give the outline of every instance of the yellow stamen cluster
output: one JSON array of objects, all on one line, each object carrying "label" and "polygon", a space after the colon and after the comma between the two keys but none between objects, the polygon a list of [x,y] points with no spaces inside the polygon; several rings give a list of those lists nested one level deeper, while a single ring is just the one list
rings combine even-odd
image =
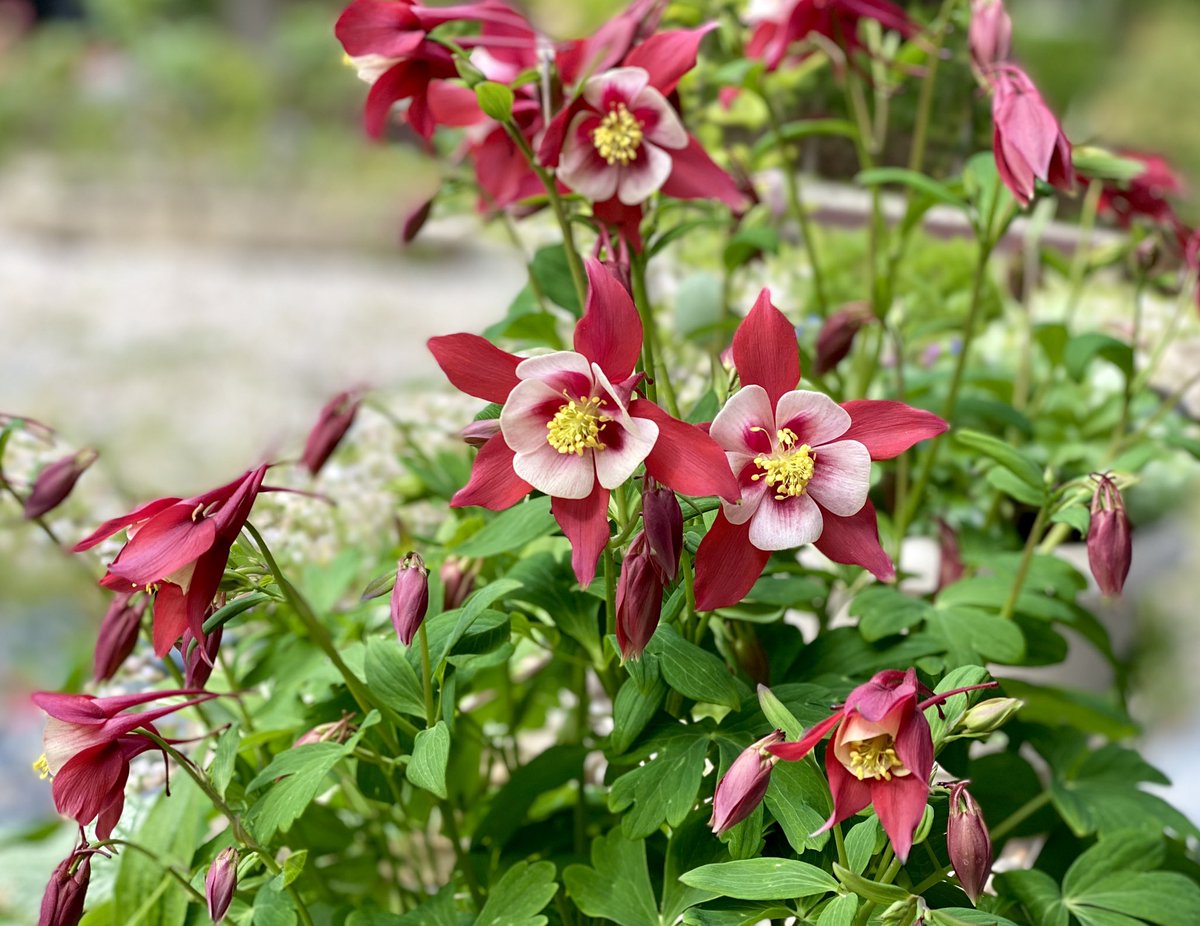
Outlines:
[{"label": "yellow stamen cluster", "polygon": [[866,778],[889,780],[895,775],[900,776],[908,774],[895,750],[893,737],[887,733],[850,744],[848,752],[848,768],[860,781]]},{"label": "yellow stamen cluster", "polygon": [[586,448],[602,450],[606,447],[599,439],[600,426],[612,418],[600,413],[600,407],[606,404],[605,400],[594,396],[583,400],[568,399],[567,403],[561,406],[554,416],[547,424],[549,444],[562,454],[572,453],[582,456]]},{"label": "yellow stamen cluster", "polygon": [[44,752],[33,764],[33,770],[38,773],[39,779],[44,780],[50,777],[51,773],[47,758]]},{"label": "yellow stamen cluster", "polygon": [[612,107],[592,133],[593,143],[598,153],[610,166],[619,163],[623,166],[633,161],[643,139],[643,124],[632,114],[624,103],[618,103]]},{"label": "yellow stamen cluster", "polygon": [[[772,454],[761,454],[755,458],[755,463],[763,472],[751,476],[754,481],[764,477],[767,485],[776,488],[775,500],[780,501],[803,494],[814,475],[815,461],[811,447],[805,443],[796,447],[797,435],[787,427],[776,432],[778,450]],[[760,427],[751,430],[762,431]]]}]

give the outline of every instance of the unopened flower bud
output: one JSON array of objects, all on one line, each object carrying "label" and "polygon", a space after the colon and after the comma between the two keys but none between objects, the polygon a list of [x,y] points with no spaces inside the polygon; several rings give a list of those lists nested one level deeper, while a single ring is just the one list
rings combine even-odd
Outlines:
[{"label": "unopened flower bud", "polygon": [[878,915],[879,922],[885,926],[916,926],[915,918],[918,911],[918,897],[911,896],[907,899],[894,901]]},{"label": "unopened flower bud", "polygon": [[961,556],[957,533],[947,522],[939,518],[937,522],[939,532],[938,543],[940,556],[939,560],[938,591],[958,581],[964,574],[964,567]]},{"label": "unopened flower bud", "polygon": [[401,242],[405,245],[409,244],[415,239],[430,217],[436,197],[436,195],[425,200],[405,215],[401,227]]},{"label": "unopened flower bud", "polygon": [[985,74],[994,66],[1009,59],[1011,47],[1012,24],[1001,0],[972,0],[971,18],[968,33],[968,42],[973,64],[980,73]]},{"label": "unopened flower bud", "polygon": [[1091,504],[1091,516],[1086,543],[1090,570],[1104,596],[1113,597],[1120,595],[1130,568],[1132,555],[1131,528],[1118,487],[1108,474],[1096,476],[1097,485]]},{"label": "unopened flower bud", "polygon": [[500,432],[500,422],[498,418],[475,420],[461,430],[461,438],[470,446],[481,447],[489,440]]},{"label": "unopened flower bud", "polygon": [[475,579],[478,573],[478,565],[465,558],[452,556],[445,560],[439,570],[439,574],[444,590],[444,598],[443,605],[446,610],[452,610],[460,607],[473,590]]},{"label": "unopened flower bud", "polygon": [[90,855],[75,850],[59,864],[52,873],[42,898],[38,922],[38,926],[76,926],[82,918],[90,874]]},{"label": "unopened flower bud", "polygon": [[748,817],[763,799],[768,788],[771,772],[778,759],[767,751],[768,747],[782,743],[785,738],[784,731],[777,729],[745,749],[735,760],[717,785],[713,800],[713,810],[709,825],[716,835],[720,835]]},{"label": "unopened flower bud", "polygon": [[193,645],[195,638],[190,629],[184,631],[179,646],[184,664],[185,686],[189,688],[203,688],[211,676],[223,633],[223,625],[205,636],[204,640]]},{"label": "unopened flower bud", "polygon": [[859,330],[874,319],[870,306],[867,302],[854,302],[846,305],[831,315],[823,324],[817,338],[814,371],[819,376],[833,370],[848,354]]},{"label": "unopened flower bud", "polygon": [[757,635],[753,633],[735,636],[732,641],[733,650],[739,664],[753,682],[757,685],[767,685],[770,681],[770,665],[768,657]]},{"label": "unopened flower bud", "polygon": [[220,852],[211,864],[205,880],[205,893],[209,915],[214,923],[218,923],[225,917],[237,887],[237,868],[238,858],[236,848],[228,847]]},{"label": "unopened flower bud", "polygon": [[947,838],[947,848],[949,859],[964,891],[974,904],[982,893],[992,868],[992,849],[990,835],[980,809],[966,789],[967,781],[960,781],[951,786]]},{"label": "unopened flower bud", "polygon": [[33,520],[41,517],[60,505],[67,497],[82,474],[93,464],[98,457],[97,451],[87,449],[68,456],[48,465],[41,470],[35,480],[32,492],[24,502],[24,517],[28,520]]},{"label": "unopened flower bud", "polygon": [[135,593],[116,593],[101,623],[95,650],[93,668],[95,680],[99,682],[111,679],[133,650],[138,638],[141,622],[148,600],[146,596]]},{"label": "unopened flower bud", "polygon": [[639,658],[657,628],[661,615],[664,584],[643,532],[639,532],[634,539],[622,564],[616,595],[616,636],[623,659]]},{"label": "unopened flower bud", "polygon": [[354,727],[350,722],[351,714],[344,714],[340,720],[320,724],[311,729],[298,738],[293,744],[292,748],[319,742],[344,742]]},{"label": "unopened flower bud", "polygon": [[983,701],[969,709],[962,717],[958,725],[958,730],[975,735],[983,735],[994,731],[1002,726],[1024,706],[1024,702],[1016,698],[994,698]]},{"label": "unopened flower bud", "polygon": [[683,516],[678,500],[673,490],[657,484],[652,487],[647,486],[642,499],[644,532],[651,556],[664,585],[674,580],[678,571],[683,542]]},{"label": "unopened flower bud", "polygon": [[398,566],[396,581],[391,594],[391,619],[398,637],[406,646],[410,646],[425,617],[428,606],[428,572],[421,557],[416,552],[410,552]]},{"label": "unopened flower bud", "polygon": [[317,474],[335,450],[353,423],[361,403],[361,398],[357,393],[346,391],[338,394],[323,407],[314,426],[308,436],[302,458],[302,463],[314,477]]}]

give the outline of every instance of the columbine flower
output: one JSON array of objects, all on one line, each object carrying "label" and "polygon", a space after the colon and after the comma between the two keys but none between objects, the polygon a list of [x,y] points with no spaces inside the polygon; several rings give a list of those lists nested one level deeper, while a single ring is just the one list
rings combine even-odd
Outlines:
[{"label": "columbine flower", "polygon": [[870,681],[854,689],[843,704],[830,717],[814,726],[799,742],[768,746],[770,753],[784,760],[797,760],[806,756],[829,731],[837,730],[826,750],[825,763],[834,806],[833,812],[819,832],[823,832],[872,804],[900,862],[906,861],[916,828],[924,815],[933,760],[932,733],[923,712],[957,693],[996,686],[994,682],[951,690],[918,703],[918,694],[922,688],[913,669],[904,672],[889,670],[878,673]]},{"label": "columbine flower", "polygon": [[947,852],[963,890],[974,905],[982,893],[992,868],[992,846],[989,832],[981,810],[967,790],[968,781],[958,781],[950,787],[950,803],[947,830]]},{"label": "columbine flower", "polygon": [[1086,544],[1090,569],[1103,595],[1107,597],[1120,596],[1130,568],[1132,555],[1131,529],[1120,492],[1114,480],[1107,474],[1095,476],[1097,484],[1091,504],[1091,514]]},{"label": "columbine flower", "polygon": [[96,681],[104,681],[112,678],[136,645],[141,626],[141,622],[149,599],[143,595],[137,595],[137,601],[131,604],[134,594],[117,592],[114,597],[102,621],[94,654],[93,674]]},{"label": "columbine flower", "polygon": [[87,846],[86,841],[82,841],[53,871],[43,895],[39,913],[38,926],[76,926],[82,919],[90,875],[90,860],[92,852]]},{"label": "columbine flower", "polygon": [[218,923],[225,917],[237,887],[237,873],[238,855],[235,848],[227,847],[218,854],[211,865],[205,879],[205,895],[209,916],[214,924]]},{"label": "columbine flower", "polygon": [[875,512],[868,498],[871,461],[893,458],[918,441],[938,435],[948,427],[939,416],[897,402],[866,400],[837,404],[821,393],[794,389],[801,375],[794,329],[764,291],[735,334],[732,356],[744,387],[732,396],[713,421],[709,432],[723,449],[740,486],[740,500],[726,504],[698,549],[696,561],[696,605],[705,611],[738,603],[760,575],[771,552],[813,543],[834,562],[862,565],[883,581],[894,577],[894,566],[879,544]]},{"label": "columbine flower", "polygon": [[642,343],[642,325],[630,296],[598,261],[588,259],[586,266],[590,285],[586,309],[575,330],[574,349],[523,359],[498,349],[479,336],[463,334],[432,338],[428,344],[442,370],[456,387],[481,399],[503,404],[500,433],[487,440],[478,453],[469,483],[450,500],[453,506],[480,505],[497,511],[511,506],[534,489],[552,496],[552,512],[573,547],[572,563],[580,584],[591,583],[599,554],[609,538],[607,514],[610,490],[626,481],[643,462],[650,476],[683,494],[736,496],[736,484],[722,461],[721,449],[699,428],[674,419],[651,401],[632,397],[637,378],[632,374]]},{"label": "columbine flower", "polygon": [[232,545],[240,532],[261,489],[267,466],[263,464],[224,486],[188,499],[169,497],[146,503],[127,514],[107,521],[73,548],[77,552],[87,550],[122,529],[127,529],[128,540],[99,584],[122,593],[145,588],[154,595],[153,639],[156,655],[164,656],[187,628],[197,640],[204,641],[203,621],[220,584]]},{"label": "columbine flower", "polygon": [[664,590],[664,580],[647,544],[645,533],[639,532],[632,542],[622,563],[616,594],[616,636],[623,661],[640,657],[659,624]]},{"label": "columbine flower", "polygon": [[833,369],[848,355],[858,331],[865,325],[876,320],[869,303],[863,302],[853,302],[842,307],[827,318],[819,331],[815,347],[814,372],[820,377]]},{"label": "columbine flower", "polygon": [[1099,208],[1102,212],[1116,217],[1120,225],[1127,228],[1135,217],[1144,217],[1152,222],[1175,228],[1179,224],[1173,208],[1167,197],[1183,191],[1183,183],[1165,159],[1157,155],[1132,152],[1119,152],[1121,157],[1141,162],[1143,169],[1139,175],[1124,183],[1106,181],[1102,186]]},{"label": "columbine flower", "polygon": [[970,23],[968,33],[968,44],[973,64],[981,74],[986,74],[995,66],[1008,60],[1011,48],[1012,22],[1001,0],[972,0]]},{"label": "columbine flower", "polygon": [[425,617],[428,607],[428,572],[421,557],[416,552],[410,552],[398,566],[396,581],[393,587],[390,600],[390,614],[395,631],[405,646],[410,646]]},{"label": "columbine flower", "polygon": [[778,758],[770,753],[770,747],[784,742],[785,736],[781,730],[776,730],[748,747],[736,758],[718,784],[714,793],[712,815],[708,824],[716,835],[720,835],[748,817],[763,799],[769,785],[771,772]]},{"label": "columbine flower", "polygon": [[322,408],[317,420],[307,438],[301,462],[315,477],[337,447],[353,423],[361,402],[361,396],[356,392],[344,391],[335,396]]},{"label": "columbine flower", "polygon": [[1071,191],[1076,183],[1070,143],[1062,131],[1057,119],[1047,106],[1030,78],[1018,66],[1008,64],[992,69],[993,86],[994,156],[1001,179],[1022,205],[1029,205],[1036,188],[1035,181],[1040,179],[1065,192]]},{"label": "columbine flower", "polygon": [[87,449],[73,454],[48,465],[40,471],[34,482],[32,491],[24,503],[24,517],[28,520],[33,520],[41,517],[60,505],[69,495],[79,478],[98,459],[98,454],[95,450]]},{"label": "columbine flower", "polygon": [[676,578],[683,546],[683,520],[682,511],[675,493],[666,487],[650,484],[645,487],[642,498],[642,516],[648,551],[664,585]]},{"label": "columbine flower", "polygon": [[[124,789],[131,759],[156,747],[152,741],[133,732],[141,727],[155,733],[154,720],[217,696],[203,691],[182,689],[101,698],[85,695],[38,692],[31,699],[48,714],[43,743],[45,752],[34,766],[44,777],[53,776],[52,792],[57,812],[74,818],[82,827],[96,819],[96,834],[101,839],[108,839],[120,817],[124,802]],[[153,701],[173,696],[186,696],[190,700],[150,710],[125,713],[130,708]]]},{"label": "columbine flower", "polygon": [[811,35],[820,35],[841,47],[848,55],[864,47],[858,37],[859,24],[864,19],[874,19],[885,29],[894,30],[907,37],[913,33],[913,26],[904,10],[887,0],[753,0],[746,16],[747,23],[754,27],[745,49],[746,57],[762,60],[769,70],[776,70],[787,56],[792,45]]}]

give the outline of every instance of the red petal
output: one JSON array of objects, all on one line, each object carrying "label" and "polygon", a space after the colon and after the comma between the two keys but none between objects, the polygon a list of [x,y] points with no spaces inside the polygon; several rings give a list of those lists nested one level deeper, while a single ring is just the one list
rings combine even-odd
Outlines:
[{"label": "red petal", "polygon": [[405,60],[391,67],[380,76],[371,87],[366,100],[364,110],[364,124],[366,132],[371,138],[380,139],[384,134],[393,105],[398,101],[412,97],[420,90],[429,76],[411,60]]},{"label": "red petal", "polygon": [[574,117],[584,105],[581,99],[577,99],[558,113],[547,125],[537,150],[537,161],[544,167],[553,168],[558,166],[567,131]]},{"label": "red petal", "polygon": [[928,786],[925,779],[914,774],[889,780],[873,780],[870,785],[871,801],[882,826],[889,838],[898,860],[903,864],[907,860],[915,831],[923,816],[928,799]]},{"label": "red petal", "polygon": [[753,546],[748,539],[749,522],[742,525],[732,525],[721,512],[700,544],[695,561],[695,588],[697,609],[706,611],[734,605],[741,601],[762,573],[770,554]]},{"label": "red petal", "polygon": [[128,764],[118,743],[111,742],[84,750],[68,760],[54,777],[52,791],[56,808],[59,813],[73,818],[82,825],[90,823],[111,800],[113,788],[122,786],[128,773]]},{"label": "red petal", "polygon": [[622,61],[623,66],[631,66],[643,68],[650,75],[650,84],[667,97],[671,94],[682,77],[696,65],[698,46],[706,34],[717,27],[717,23],[708,23],[696,29],[670,30],[653,35],[629,52]]},{"label": "red petal", "polygon": [[732,177],[722,169],[711,159],[698,140],[689,135],[687,147],[681,150],[671,150],[672,172],[661,189],[662,193],[678,199],[714,199],[724,203],[735,212],[742,212],[750,206],[750,200],[739,189]]},{"label": "red petal", "polygon": [[815,725],[798,741],[769,746],[768,751],[774,755],[786,761],[794,761],[804,758],[821,740],[828,732],[839,724],[844,716],[843,711],[839,710],[824,720]]},{"label": "red petal", "polygon": [[479,449],[468,484],[454,495],[450,502],[453,507],[476,505],[494,510],[500,510],[510,507],[533,490],[532,486],[517,476],[513,468],[513,452],[504,441],[502,434],[496,434]]},{"label": "red petal", "polygon": [[931,731],[927,720],[921,710],[912,710],[899,726],[895,740],[895,747],[898,757],[904,765],[918,780],[927,781],[933,765],[933,747]]},{"label": "red petal", "polygon": [[900,402],[880,400],[855,400],[841,404],[851,417],[851,426],[838,440],[855,440],[865,445],[873,461],[890,459],[907,450],[919,441],[935,437],[948,429],[948,423],[932,412],[912,407]]},{"label": "red petal", "polygon": [[914,668],[903,672],[896,670],[885,670],[878,673],[867,682],[857,687],[849,694],[844,705],[845,710],[856,710],[871,723],[881,723],[886,715],[899,708],[911,715],[916,713],[916,699],[919,684]]},{"label": "red petal", "polygon": [[741,495],[736,478],[729,467],[726,455],[717,443],[698,427],[678,420],[650,401],[636,398],[629,406],[631,416],[652,420],[659,427],[659,436],[645,463],[647,471],[654,479],[682,494],[693,496],[721,496],[734,503]]},{"label": "red petal", "polygon": [[572,567],[581,586],[587,587],[594,578],[598,559],[610,536],[607,512],[610,493],[596,482],[590,495],[583,499],[552,498],[551,512],[572,546]]},{"label": "red petal", "polygon": [[146,585],[157,581],[193,562],[202,554],[211,548],[216,538],[217,526],[214,519],[206,518],[193,519],[194,512],[183,506],[175,506],[148,521],[125,546],[109,568],[109,572],[132,583]]},{"label": "red petal", "polygon": [[452,384],[463,392],[490,402],[504,403],[518,381],[515,370],[521,359],[496,347],[478,335],[462,333],[431,338],[427,343],[436,361]]},{"label": "red petal", "polygon": [[161,658],[166,655],[187,627],[187,611],[185,599],[181,588],[173,583],[163,583],[155,597],[153,611],[153,642],[156,655]]},{"label": "red petal", "polygon": [[185,612],[186,624],[202,649],[205,642],[203,627],[204,620],[222,581],[227,563],[231,544],[222,543],[216,546],[197,561],[185,598]]},{"label": "red petal", "polygon": [[640,317],[629,293],[613,275],[596,259],[588,258],[585,263],[589,286],[585,312],[576,326],[574,334],[574,346],[576,351],[598,364],[612,382],[618,382],[627,379],[633,371],[642,347],[643,330]]},{"label": "red petal", "polygon": [[773,407],[783,394],[795,389],[800,377],[799,350],[794,326],[770,300],[770,290],[763,289],[753,307],[735,332],[732,347],[734,363],[743,385],[758,384],[766,390]]},{"label": "red petal", "polygon": [[408,4],[388,0],[356,0],[342,12],[335,26],[335,35],[348,54],[355,57],[372,54],[399,59],[414,50],[425,37]]},{"label": "red petal", "polygon": [[826,768],[833,804],[833,812],[826,822],[818,832],[826,830],[859,812],[871,802],[872,793],[870,785],[849,772],[841,763],[831,747],[826,747]]},{"label": "red petal", "polygon": [[838,563],[863,566],[881,581],[890,581],[895,578],[895,567],[880,545],[875,509],[869,499],[862,509],[855,515],[848,517],[837,517],[822,509],[824,524],[823,532],[814,544],[825,556]]},{"label": "red petal", "polygon": [[179,502],[182,499],[172,497],[158,499],[145,503],[127,514],[106,521],[91,534],[76,544],[73,548],[73,552],[81,552],[91,548],[103,540],[129,525],[145,520]]}]

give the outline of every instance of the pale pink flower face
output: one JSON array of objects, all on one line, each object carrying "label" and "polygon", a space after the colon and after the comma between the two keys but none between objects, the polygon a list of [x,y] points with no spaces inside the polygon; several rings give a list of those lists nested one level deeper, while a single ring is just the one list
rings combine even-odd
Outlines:
[{"label": "pale pink flower face", "polygon": [[838,440],[851,426],[851,415],[826,395],[797,389],[783,394],[773,409],[765,388],[750,384],[731,397],[712,423],[710,434],[724,450],[741,488],[741,500],[734,504],[723,502],[724,516],[734,525],[749,523],[749,541],[760,550],[785,550],[812,543],[820,537],[824,527],[821,507],[839,518],[857,514],[866,504],[870,480],[870,454],[865,446],[857,440]]},{"label": "pale pink flower face", "polygon": [[837,760],[860,781],[867,779],[890,780],[894,777],[903,777],[911,774],[897,754],[895,745],[900,725],[905,713],[903,704],[887,714],[878,722],[872,722],[856,711],[849,714],[840,726],[834,738],[832,747]]},{"label": "pale pink flower face", "polygon": [[561,351],[524,360],[515,369],[519,381],[508,396],[500,416],[501,434],[514,453],[513,468],[518,476],[540,491],[557,498],[580,499],[589,497],[597,481],[607,490],[624,483],[653,449],[659,430],[655,423],[628,413],[629,390],[613,386],[598,365],[577,352]]},{"label": "pale pink flower face", "polygon": [[615,198],[627,206],[638,205],[663,186],[671,175],[673,163],[671,151],[687,148],[688,136],[678,116],[660,91],[649,85],[649,74],[641,68],[625,67],[610,70],[588,80],[584,87],[583,98],[586,108],[575,116],[568,129],[557,176],[572,189],[595,203]]}]

